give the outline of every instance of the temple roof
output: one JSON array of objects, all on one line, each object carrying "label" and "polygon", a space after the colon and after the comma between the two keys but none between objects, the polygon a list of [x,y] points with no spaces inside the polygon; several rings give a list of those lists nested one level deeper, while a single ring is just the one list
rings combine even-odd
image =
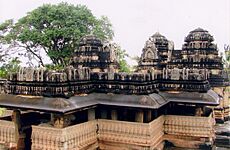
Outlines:
[{"label": "temple roof", "polygon": [[213,36],[210,35],[208,31],[201,28],[197,28],[189,32],[188,36],[185,38],[185,42],[196,41],[208,41],[212,42],[214,40]]},{"label": "temple roof", "polygon": [[91,107],[96,107],[97,105],[120,106],[127,107],[142,108],[153,109],[157,109],[161,107],[170,102],[185,103],[197,104],[214,105],[218,105],[219,101],[219,98],[217,94],[210,89],[207,93],[189,92],[178,92],[174,93],[166,92],[162,92],[145,95],[134,95],[114,94],[110,94],[94,93],[82,96],[74,96],[68,99],[62,98],[52,98],[37,96],[25,96],[5,94],[0,94],[0,107],[4,107],[12,109],[33,110],[48,112],[62,113],[66,113],[90,108]]},{"label": "temple roof", "polygon": [[191,34],[193,32],[206,32],[208,31],[203,29],[199,27],[197,28],[192,31],[191,30]]},{"label": "temple roof", "polygon": [[220,104],[219,103],[219,97],[213,90],[209,90],[207,93],[191,92],[181,92],[179,94],[176,90],[176,92],[160,92],[159,95],[160,95],[166,99],[167,101],[181,103],[199,104],[216,105]]},{"label": "temple roof", "polygon": [[94,46],[102,46],[102,41],[100,39],[93,35],[87,35],[85,36],[80,39],[79,46],[83,46],[87,45]]},{"label": "temple roof", "polygon": [[154,43],[158,42],[159,43],[168,43],[168,41],[166,37],[162,35],[158,32],[157,32],[150,37],[153,39]]},{"label": "temple roof", "polygon": [[78,96],[70,98],[71,99],[59,98],[53,98],[38,96],[25,96],[17,95],[5,94],[1,94],[0,97],[0,107],[4,107],[12,109],[32,110],[46,112],[65,113],[71,111],[84,109],[86,107],[90,107],[94,106],[98,104],[98,102],[96,101],[91,100],[86,97],[82,96]]},{"label": "temple roof", "polygon": [[166,38],[158,32],[157,32],[151,36],[153,37]]}]

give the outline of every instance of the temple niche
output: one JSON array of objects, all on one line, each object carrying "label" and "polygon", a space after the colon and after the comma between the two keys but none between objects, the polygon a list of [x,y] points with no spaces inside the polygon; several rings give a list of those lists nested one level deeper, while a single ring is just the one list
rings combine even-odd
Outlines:
[{"label": "temple niche", "polygon": [[143,49],[142,52],[140,60],[138,64],[138,71],[141,72],[146,72],[153,71],[157,74],[162,74],[158,71],[166,67],[167,62],[171,59],[172,50],[174,49],[174,45],[173,42],[166,39],[165,36],[162,35],[158,32],[157,32],[147,40]]}]

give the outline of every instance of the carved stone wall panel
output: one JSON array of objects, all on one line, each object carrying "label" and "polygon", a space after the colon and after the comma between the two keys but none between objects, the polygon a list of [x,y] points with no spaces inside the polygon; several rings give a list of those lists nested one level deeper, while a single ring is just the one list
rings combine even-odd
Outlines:
[{"label": "carved stone wall panel", "polygon": [[97,141],[96,126],[96,121],[90,121],[88,122],[68,127],[61,129],[50,127],[32,126],[32,138],[31,136],[32,142],[32,150],[48,149],[49,150],[69,150],[90,149],[90,145],[94,147],[93,149],[97,147]]},{"label": "carved stone wall panel", "polygon": [[14,123],[10,121],[0,120],[0,144],[2,144],[8,147],[9,148],[17,147],[16,146],[16,140],[15,127]]},{"label": "carved stone wall panel", "polygon": [[214,137],[214,132],[213,127],[215,122],[212,117],[212,113],[209,117],[205,117],[185,116],[177,116],[167,115],[165,118],[164,129],[165,133],[170,134],[178,135],[191,136],[206,137],[210,137],[210,138]]},{"label": "carved stone wall panel", "polygon": [[32,150],[45,149],[64,149],[68,150],[81,149],[91,149],[95,148],[100,147],[100,149],[131,149],[129,148],[138,149],[163,149],[164,141],[165,140],[171,141],[180,147],[184,147],[183,142],[187,142],[187,146],[193,148],[200,144],[204,144],[206,141],[213,142],[214,136],[214,130],[213,126],[215,122],[214,121],[211,113],[209,117],[180,116],[163,115],[149,123],[143,123],[131,122],[112,120],[100,119],[60,129],[49,127],[32,126]]}]

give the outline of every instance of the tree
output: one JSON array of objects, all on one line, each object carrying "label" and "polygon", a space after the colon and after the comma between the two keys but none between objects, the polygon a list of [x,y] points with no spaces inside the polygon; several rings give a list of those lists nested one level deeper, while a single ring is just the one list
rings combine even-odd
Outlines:
[{"label": "tree", "polygon": [[128,58],[129,56],[126,51],[127,50],[122,49],[121,46],[120,46],[116,44],[115,44],[117,56],[118,57],[117,60],[118,58],[119,67],[119,71],[121,72],[125,72],[130,73],[131,71],[130,67],[127,62],[126,60],[127,56]]},{"label": "tree", "polygon": [[54,65],[61,65],[65,66],[68,65],[70,58],[73,53],[75,49],[77,49],[80,38],[88,34],[92,33],[99,36],[103,41],[106,38],[112,39],[114,34],[113,35],[112,26],[107,17],[102,17],[101,19],[97,19],[86,6],[80,5],[75,6],[70,4],[65,3],[61,3],[57,5],[46,4],[30,12],[24,17],[20,19],[15,23],[11,20],[7,21],[0,25],[2,33],[0,39],[2,43],[8,43],[11,52],[22,52],[19,54],[29,57],[29,58],[38,60],[41,65],[45,66],[41,52],[44,51],[49,57]]},{"label": "tree", "polygon": [[0,67],[0,78],[7,78],[8,74],[11,73],[15,73],[19,70],[21,61],[17,58],[19,57],[14,57],[16,58],[11,58],[9,62],[4,64]]},{"label": "tree", "polygon": [[7,56],[9,56],[9,49],[6,49],[4,46],[5,43],[6,45],[6,39],[5,37],[9,32],[12,28],[13,20],[6,20],[4,23],[0,24],[0,62],[5,62],[7,60]]},{"label": "tree", "polygon": [[225,57],[227,58],[225,58],[228,64],[230,64],[230,45],[226,45],[225,43],[224,47],[225,51]]},{"label": "tree", "polygon": [[225,59],[223,59],[224,63],[225,69],[228,75],[229,80],[230,78],[230,45],[224,45],[225,53]]},{"label": "tree", "polygon": [[141,59],[142,58],[138,56],[134,56],[130,58],[137,63],[135,64],[137,65],[133,65],[132,68],[132,69],[135,73],[135,71],[138,71],[138,65]]},{"label": "tree", "polygon": [[104,16],[101,16],[101,18],[97,20],[96,25],[93,31],[93,34],[99,38],[104,41],[105,40],[111,41],[113,39],[114,35],[114,31],[112,29],[112,25],[108,17]]}]

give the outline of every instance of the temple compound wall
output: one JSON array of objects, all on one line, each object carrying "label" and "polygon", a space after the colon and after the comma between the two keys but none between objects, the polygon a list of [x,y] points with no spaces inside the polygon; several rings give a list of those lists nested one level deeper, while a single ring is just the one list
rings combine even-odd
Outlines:
[{"label": "temple compound wall", "polygon": [[[32,149],[35,150],[45,149],[52,150],[69,150],[94,149],[98,148],[103,149],[163,149],[165,141],[172,142],[176,147],[195,148],[199,148],[204,142],[210,145],[213,143],[214,132],[213,127],[215,122],[211,114],[207,117],[182,116],[168,115],[163,115],[154,120],[149,123],[126,122],[122,121],[101,119],[94,120],[64,128],[57,128],[44,126],[32,126]],[[0,142],[5,144],[10,147],[15,147],[15,132],[13,122],[5,121],[1,121],[1,131]]]},{"label": "temple compound wall", "polygon": [[214,132],[213,127],[215,122],[211,116],[206,117],[201,117],[175,116],[169,115],[161,116],[149,123],[141,123],[127,122],[111,120],[100,119],[76,125],[61,129],[54,128],[50,127],[32,126],[33,131],[32,134],[32,149],[36,150],[43,149],[63,149],[67,150],[74,149],[97,149],[95,148],[105,149],[163,149],[165,140],[172,142],[175,146],[179,147],[192,148],[199,148],[204,142],[210,145],[213,143]]},{"label": "temple compound wall", "polygon": [[15,125],[14,122],[4,120],[0,120],[0,144],[4,145],[5,147],[12,148],[17,146],[16,139]]}]

